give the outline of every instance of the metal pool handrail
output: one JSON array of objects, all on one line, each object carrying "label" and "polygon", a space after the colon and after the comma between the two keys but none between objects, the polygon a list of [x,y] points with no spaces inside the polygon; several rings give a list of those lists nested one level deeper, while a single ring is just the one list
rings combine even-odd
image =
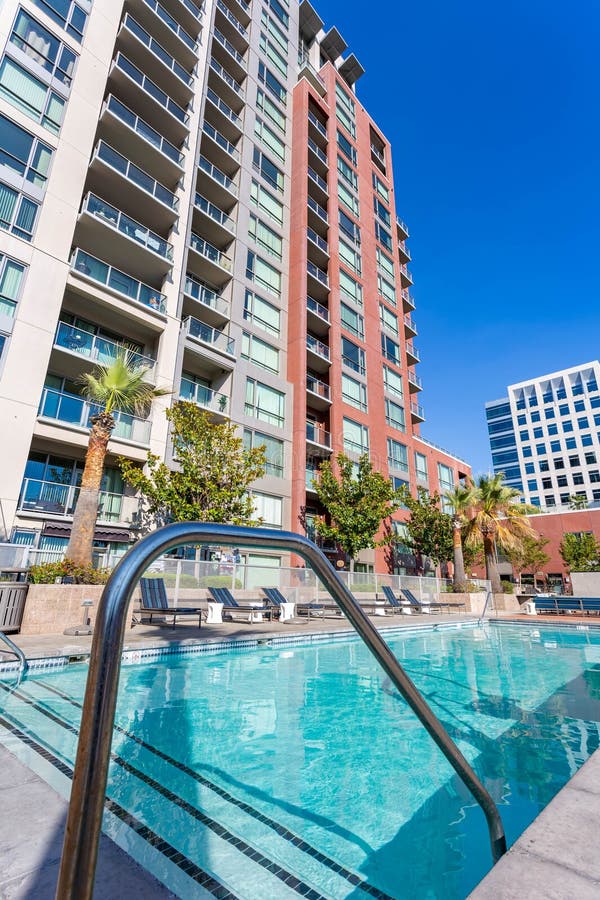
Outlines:
[{"label": "metal pool handrail", "polygon": [[28,663],[24,653],[3,631],[0,631],[0,640],[4,642],[8,647],[10,652],[16,656],[20,664],[20,674],[24,673],[28,668]]},{"label": "metal pool handrail", "polygon": [[197,523],[173,523],[153,532],[131,548],[113,572],[102,593],[97,612],[75,766],[56,896],[61,900],[91,900],[104,805],[125,627],[131,598],[137,582],[150,563],[163,553],[186,543],[228,545],[249,548],[267,548],[294,553],[304,559],[334,598],[354,628],[479,804],[486,817],[494,863],[506,852],[506,842],[502,822],[495,803],[465,758],[421,695],[373,624],[369,620],[321,551],[308,539],[293,533],[255,528]]},{"label": "metal pool handrail", "polygon": [[487,591],[483,609],[481,615],[479,616],[477,624],[479,625],[483,622],[487,610],[488,604],[491,599],[493,603],[493,592],[491,591]]}]

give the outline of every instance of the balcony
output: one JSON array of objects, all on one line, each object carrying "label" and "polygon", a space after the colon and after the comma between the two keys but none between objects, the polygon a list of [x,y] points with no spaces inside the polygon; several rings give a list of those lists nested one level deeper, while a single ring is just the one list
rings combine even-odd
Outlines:
[{"label": "balcony", "polygon": [[319,175],[311,166],[308,166],[308,184],[310,196],[324,204],[327,204],[328,200],[328,186],[326,180]]},{"label": "balcony", "polygon": [[325,456],[331,452],[332,442],[330,432],[325,430],[323,424],[311,421],[306,421],[306,442],[311,444],[311,452],[321,453]]},{"label": "balcony", "polygon": [[305,485],[306,491],[315,494],[317,493],[316,489],[312,481],[318,481],[318,474],[319,474],[317,469],[311,469],[307,468],[305,472]]},{"label": "balcony", "polygon": [[176,102],[185,107],[190,101],[193,94],[194,75],[183,66],[127,12],[118,33],[119,49],[123,50],[135,65],[139,66],[142,71],[151,71],[159,86],[171,96]]},{"label": "balcony", "polygon": [[407,225],[397,216],[396,221],[397,229],[399,240],[405,240],[409,238],[409,231]]},{"label": "balcony", "polygon": [[[37,417],[56,422],[87,432],[92,424],[91,419],[102,411],[102,407],[88,402],[81,397],[61,391],[45,388],[43,392]],[[115,424],[110,440],[119,440],[129,442],[143,446],[148,446],[150,439],[151,424],[148,420],[118,412],[113,413]]]},{"label": "balcony", "polygon": [[204,2],[201,0],[199,5],[193,0],[163,0],[168,6],[174,10],[174,14],[182,21],[187,31],[192,34],[199,34],[201,28],[200,24],[204,10]]},{"label": "balcony", "polygon": [[[94,192],[133,216],[153,221],[163,231],[169,231],[178,216],[178,200],[174,193],[117,151],[101,140],[96,146],[89,168],[89,184]],[[112,173],[119,177],[114,179]]]},{"label": "balcony", "polygon": [[230,210],[238,195],[238,189],[236,183],[204,156],[200,154],[199,161],[199,168],[200,172],[209,177],[201,179],[202,193],[212,202],[218,206]]},{"label": "balcony", "polygon": [[420,361],[420,355],[418,350],[414,346],[411,342],[407,342],[406,345],[407,361],[408,365],[414,365]]},{"label": "balcony", "polygon": [[223,100],[219,96],[212,88],[208,87],[206,93],[207,100],[213,105],[206,105],[206,113],[217,120],[218,128],[227,140],[237,141],[241,137],[243,130],[243,119]]},{"label": "balcony", "polygon": [[329,281],[327,273],[321,269],[309,260],[307,263],[307,272],[310,280],[312,278],[311,285],[312,292],[315,293],[318,300],[326,300],[329,292]]},{"label": "balcony", "polygon": [[385,156],[383,148],[371,143],[371,157],[373,161],[384,175],[386,174]]},{"label": "balcony", "polygon": [[110,365],[117,357],[125,352],[129,353],[132,364],[147,370],[144,376],[145,380],[154,381],[156,360],[149,356],[130,352],[127,343],[121,344],[99,336],[82,328],[76,327],[63,321],[59,321],[54,341],[54,347],[60,351],[64,351],[99,365]]},{"label": "balcony", "polygon": [[119,267],[128,266],[151,280],[163,278],[172,266],[173,252],[172,245],[157,234],[92,193],[88,193],[84,199],[77,226],[77,243],[92,246],[103,256]]},{"label": "balcony", "polygon": [[305,77],[321,97],[325,97],[326,93],[326,85],[324,80],[306,57],[300,56],[298,63],[298,80]]},{"label": "balcony", "polygon": [[221,64],[217,59],[211,56],[209,76],[213,71],[217,75],[219,80],[215,79],[211,79],[213,82],[218,84],[219,92],[223,94],[223,99],[227,100],[234,109],[237,104],[243,104],[246,93],[245,88],[235,79],[230,74]]},{"label": "balcony", "polygon": [[321,410],[329,408],[331,404],[331,399],[330,386],[324,382],[321,381],[314,376],[307,374],[306,379],[306,387],[308,395],[307,400],[307,404],[313,408]]},{"label": "balcony", "polygon": [[224,364],[223,356],[231,358],[227,363],[227,368],[233,369],[235,362],[235,341],[224,332],[208,325],[194,317],[190,316],[184,320],[183,326],[187,340],[186,345],[202,352],[203,347],[211,352],[207,359],[217,362],[222,369]]},{"label": "balcony", "polygon": [[245,78],[247,74],[247,64],[245,58],[228,39],[219,28],[215,25],[213,32],[213,39],[211,49],[211,53],[232,75],[235,80],[241,83]]},{"label": "balcony", "polygon": [[310,110],[308,111],[309,134],[311,130],[322,147],[324,138],[327,142],[327,129],[325,124]]},{"label": "balcony", "polygon": [[409,250],[404,241],[398,241],[398,247],[400,263],[405,264],[411,260],[411,254]]},{"label": "balcony", "polygon": [[322,234],[327,234],[328,222],[328,217],[327,210],[323,207],[312,197],[309,194],[307,198],[308,212],[308,221],[311,227],[316,231]]},{"label": "balcony", "polygon": [[209,287],[189,273],[187,272],[184,285],[184,296],[198,302],[201,306],[203,320],[211,325],[222,326],[230,319],[231,311],[229,302],[225,300],[214,290]]},{"label": "balcony", "polygon": [[313,262],[321,266],[327,267],[329,260],[329,250],[327,241],[322,237],[313,229],[309,226],[307,229],[308,247],[309,256]]},{"label": "balcony", "polygon": [[409,287],[413,284],[413,280],[411,272],[407,268],[405,264],[400,266],[401,279],[401,283],[403,288]]},{"label": "balcony", "polygon": [[[177,182],[183,171],[184,155],[181,151],[113,95],[109,95],[103,105],[100,118],[103,128],[102,134],[110,145],[136,155],[136,159],[148,170],[162,177],[168,176],[168,180]],[[132,133],[140,140],[132,140]]]},{"label": "balcony", "polygon": [[415,309],[415,305],[414,300],[408,289],[402,289],[401,294],[402,299],[403,303],[403,307],[404,311],[411,311]]},{"label": "balcony", "polygon": [[330,348],[311,334],[306,334],[306,343],[309,365],[311,369],[317,372],[324,372],[328,371],[330,364]]},{"label": "balcony", "polygon": [[232,143],[208,121],[205,121],[202,128],[203,134],[207,136],[211,142],[209,145],[205,140],[203,149],[206,149],[219,165],[225,174],[232,175],[237,171],[240,165],[240,154],[236,146]]},{"label": "balcony", "polygon": [[130,107],[139,108],[145,120],[157,129],[168,134],[171,141],[181,143],[189,132],[188,124],[189,117],[185,109],[177,103],[123,54],[119,51],[109,73],[109,83],[117,87],[120,98]]},{"label": "balcony", "polygon": [[195,403],[200,407],[223,418],[229,418],[229,398],[225,394],[219,393],[203,385],[186,378],[182,375],[179,397],[179,399]]},{"label": "balcony", "polygon": [[413,371],[409,369],[408,372],[409,392],[413,393],[422,390],[422,381],[420,377],[416,375]]},{"label": "balcony", "polygon": [[140,23],[145,27],[151,30],[157,29],[162,44],[167,51],[174,56],[183,60],[189,69],[193,69],[197,59],[198,41],[156,0],[141,0],[136,9],[136,15]]},{"label": "balcony", "polygon": [[[18,505],[18,512],[40,514],[44,516],[72,517],[77,501],[80,487],[35,479],[25,478],[22,484]],[[121,521],[123,495],[109,492],[100,491],[99,498],[98,522],[117,522]]]},{"label": "balcony", "polygon": [[225,0],[226,4],[229,8],[234,7],[237,15],[241,21],[248,26],[251,18],[251,0]]},{"label": "balcony", "polygon": [[408,337],[416,336],[418,334],[416,324],[409,314],[405,314],[403,318],[405,329],[405,336]]},{"label": "balcony", "polygon": [[165,296],[159,290],[144,283],[79,249],[75,249],[71,258],[71,271],[76,276],[109,289],[119,296],[156,314],[166,315]]},{"label": "balcony", "polygon": [[188,265],[195,267],[200,277],[205,277],[216,286],[221,287],[232,278],[232,261],[230,257],[203,238],[191,232],[189,242],[189,247],[192,252],[188,259]]},{"label": "balcony", "polygon": [[320,336],[327,336],[330,324],[330,317],[328,308],[321,304],[309,295],[307,297],[308,325],[311,331]]},{"label": "balcony", "polygon": [[314,156],[313,161],[316,165],[320,164],[322,172],[327,172],[328,168],[328,161],[326,153],[323,151],[313,139],[309,137],[308,140],[308,146],[309,150]]},{"label": "balcony", "polygon": [[425,417],[423,407],[417,403],[411,401],[410,406],[411,416],[413,424],[425,421]]},{"label": "balcony", "polygon": [[203,231],[208,231],[211,237],[224,242],[231,239],[235,234],[235,221],[217,206],[201,195],[196,193],[194,200],[194,208],[202,217]]},{"label": "balcony", "polygon": [[249,38],[249,34],[246,28],[222,0],[216,0],[216,8],[220,16],[219,26],[222,27],[228,37],[237,49],[243,53],[248,48]]}]

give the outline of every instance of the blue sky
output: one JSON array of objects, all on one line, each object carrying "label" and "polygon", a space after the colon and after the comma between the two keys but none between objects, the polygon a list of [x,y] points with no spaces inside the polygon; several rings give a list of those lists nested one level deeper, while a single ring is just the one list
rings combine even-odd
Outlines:
[{"label": "blue sky", "polygon": [[485,401],[504,396],[506,385],[599,357],[600,136],[598,50],[600,43],[600,7],[592,3],[566,5],[550,0],[510,0],[496,5],[473,0],[451,5],[440,0],[389,1],[377,4],[372,18],[365,4],[352,0],[314,0],[326,27],[336,24],[367,72],[357,84],[357,94],[393,145],[397,212],[409,225],[419,350],[422,362],[417,369],[425,385],[420,396],[427,418],[421,433],[471,462],[475,473],[489,470],[491,461],[483,408]]}]

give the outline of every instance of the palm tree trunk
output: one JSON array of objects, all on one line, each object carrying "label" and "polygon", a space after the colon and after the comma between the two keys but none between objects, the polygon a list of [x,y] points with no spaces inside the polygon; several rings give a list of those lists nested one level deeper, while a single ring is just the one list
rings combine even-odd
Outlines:
[{"label": "palm tree trunk", "polygon": [[501,593],[502,589],[500,577],[497,566],[495,548],[494,535],[484,533],[483,538],[484,552],[486,571],[486,578],[490,581],[492,593]]},{"label": "palm tree trunk", "polygon": [[453,585],[455,593],[462,593],[466,592],[467,586],[464,564],[462,544],[462,537],[460,524],[454,525],[453,532],[453,560],[454,564]]},{"label": "palm tree trunk", "polygon": [[92,566],[92,555],[95,527],[98,511],[99,496],[108,444],[115,422],[110,414],[102,413],[93,417],[79,495],[74,513],[71,535],[65,556],[78,566],[87,567]]}]

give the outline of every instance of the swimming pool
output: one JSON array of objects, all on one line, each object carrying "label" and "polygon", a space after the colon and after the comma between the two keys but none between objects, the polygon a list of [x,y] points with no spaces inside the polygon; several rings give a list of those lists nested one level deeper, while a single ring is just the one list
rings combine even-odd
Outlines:
[{"label": "swimming pool", "polygon": [[[349,639],[212,654],[173,654],[122,667],[105,826],[115,839],[180,896],[259,898],[464,898],[491,866],[487,830],[481,811],[359,640]],[[444,628],[386,634],[392,648],[498,803],[510,844],[600,744],[600,630],[503,626]],[[15,692],[0,689],[0,739],[66,796],[73,762],[87,667],[76,663],[58,671],[32,672]]]}]

